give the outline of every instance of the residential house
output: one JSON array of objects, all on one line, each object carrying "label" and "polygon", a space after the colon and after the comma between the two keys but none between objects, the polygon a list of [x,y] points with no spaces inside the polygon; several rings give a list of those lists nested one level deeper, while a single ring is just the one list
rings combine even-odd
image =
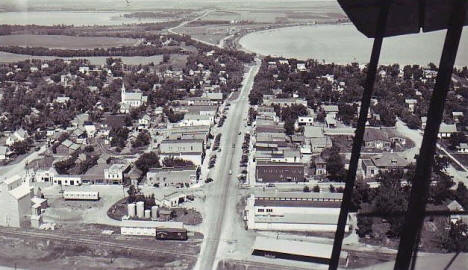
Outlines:
[{"label": "residential house", "polygon": [[468,143],[461,143],[455,148],[457,148],[457,152],[460,153],[468,153]]},{"label": "residential house", "polygon": [[151,169],[147,172],[146,177],[146,184],[152,186],[164,187],[169,186],[188,187],[197,182],[197,167],[193,166],[188,167],[170,168],[168,167]]},{"label": "residential house", "polygon": [[23,129],[21,128],[17,130],[11,135],[6,139],[6,143],[4,143],[8,146],[12,146],[14,143],[23,141],[27,139],[28,137],[28,133]]},{"label": "residential house", "polygon": [[441,123],[439,130],[438,137],[441,138],[450,138],[452,134],[456,133],[457,131],[456,125],[455,124],[451,124]]},{"label": "residential house", "polygon": [[364,147],[367,149],[374,149],[383,150],[387,151],[391,149],[391,142],[389,138],[387,137],[387,133],[382,130],[383,129],[377,128],[366,128],[364,136]]},{"label": "residential house", "polygon": [[56,147],[56,153],[59,155],[69,155],[76,151],[80,149],[80,145],[77,144],[68,139],[65,139],[61,144]]},{"label": "residential house", "polygon": [[138,121],[138,129],[148,129],[150,127],[151,117],[147,114],[143,115]]},{"label": "residential house", "polygon": [[383,172],[398,169],[405,169],[410,163],[409,161],[402,157],[398,154],[393,152],[387,152],[374,156],[369,159],[363,159],[361,164],[364,172],[364,177],[373,177],[379,173],[379,172]]},{"label": "residential house", "polygon": [[314,153],[321,153],[324,149],[332,146],[332,144],[331,139],[324,135],[323,129],[322,127],[314,126],[305,126],[304,129],[304,136],[306,143],[311,145],[312,151]]},{"label": "residential house", "polygon": [[405,103],[409,106],[408,107],[409,112],[413,113],[416,105],[417,104],[417,100],[415,99],[405,99]]},{"label": "residential house", "polygon": [[326,175],[327,175],[326,162],[321,156],[319,156],[315,159],[314,164],[315,162],[315,175],[319,176]]},{"label": "residential house", "polygon": [[455,122],[455,123],[459,123],[462,118],[463,120],[464,114],[463,112],[452,112],[452,117]]}]

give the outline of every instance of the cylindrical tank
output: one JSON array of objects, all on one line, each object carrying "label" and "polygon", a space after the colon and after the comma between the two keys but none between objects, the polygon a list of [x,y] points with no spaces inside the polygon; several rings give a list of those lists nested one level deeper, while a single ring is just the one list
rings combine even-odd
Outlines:
[{"label": "cylindrical tank", "polygon": [[152,206],[151,211],[151,215],[152,219],[157,219],[157,216],[158,206]]},{"label": "cylindrical tank", "polygon": [[136,206],[135,203],[131,203],[129,204],[128,205],[128,216],[131,218],[135,217]]},{"label": "cylindrical tank", "polygon": [[144,213],[144,217],[147,219],[151,218],[151,210],[145,210]]},{"label": "cylindrical tank", "polygon": [[136,207],[137,217],[139,218],[143,218],[144,216],[144,202],[141,201],[136,203]]}]

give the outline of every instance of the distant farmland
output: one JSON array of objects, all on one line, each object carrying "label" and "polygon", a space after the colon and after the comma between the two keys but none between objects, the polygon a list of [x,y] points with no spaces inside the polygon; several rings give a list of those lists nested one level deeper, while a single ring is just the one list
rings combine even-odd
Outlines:
[{"label": "distant farmland", "polygon": [[32,47],[42,47],[60,49],[82,49],[105,48],[126,46],[130,46],[138,44],[140,40],[128,38],[100,37],[81,37],[75,36],[53,35],[38,35],[22,34],[20,35],[5,35],[0,37],[0,46],[9,46]]}]

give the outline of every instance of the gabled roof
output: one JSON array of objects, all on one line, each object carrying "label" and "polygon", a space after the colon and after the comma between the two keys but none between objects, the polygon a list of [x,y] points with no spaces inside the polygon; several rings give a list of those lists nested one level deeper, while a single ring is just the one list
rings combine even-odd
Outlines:
[{"label": "gabled roof", "polygon": [[455,124],[451,124],[441,123],[439,130],[439,133],[456,133],[457,131],[456,125]]},{"label": "gabled roof", "polygon": [[304,129],[304,136],[310,138],[319,138],[324,137],[323,131],[321,127],[311,126],[305,126]]},{"label": "gabled roof", "polygon": [[371,157],[371,159],[376,166],[380,168],[385,167],[405,167],[411,163],[396,153],[384,153],[379,155]]}]

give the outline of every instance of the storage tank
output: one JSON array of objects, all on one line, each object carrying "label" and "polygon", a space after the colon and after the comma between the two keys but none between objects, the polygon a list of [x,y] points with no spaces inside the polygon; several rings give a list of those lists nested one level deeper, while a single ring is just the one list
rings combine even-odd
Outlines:
[{"label": "storage tank", "polygon": [[151,215],[152,219],[157,219],[157,216],[158,206],[152,206],[151,211]]},{"label": "storage tank", "polygon": [[142,201],[136,203],[136,207],[137,217],[139,218],[143,218],[144,216],[144,202]]},{"label": "storage tank", "polygon": [[151,218],[151,210],[145,210],[144,213],[144,217],[147,219]]},{"label": "storage tank", "polygon": [[132,203],[128,204],[128,216],[131,218],[135,217],[135,213],[136,207],[135,203]]}]

